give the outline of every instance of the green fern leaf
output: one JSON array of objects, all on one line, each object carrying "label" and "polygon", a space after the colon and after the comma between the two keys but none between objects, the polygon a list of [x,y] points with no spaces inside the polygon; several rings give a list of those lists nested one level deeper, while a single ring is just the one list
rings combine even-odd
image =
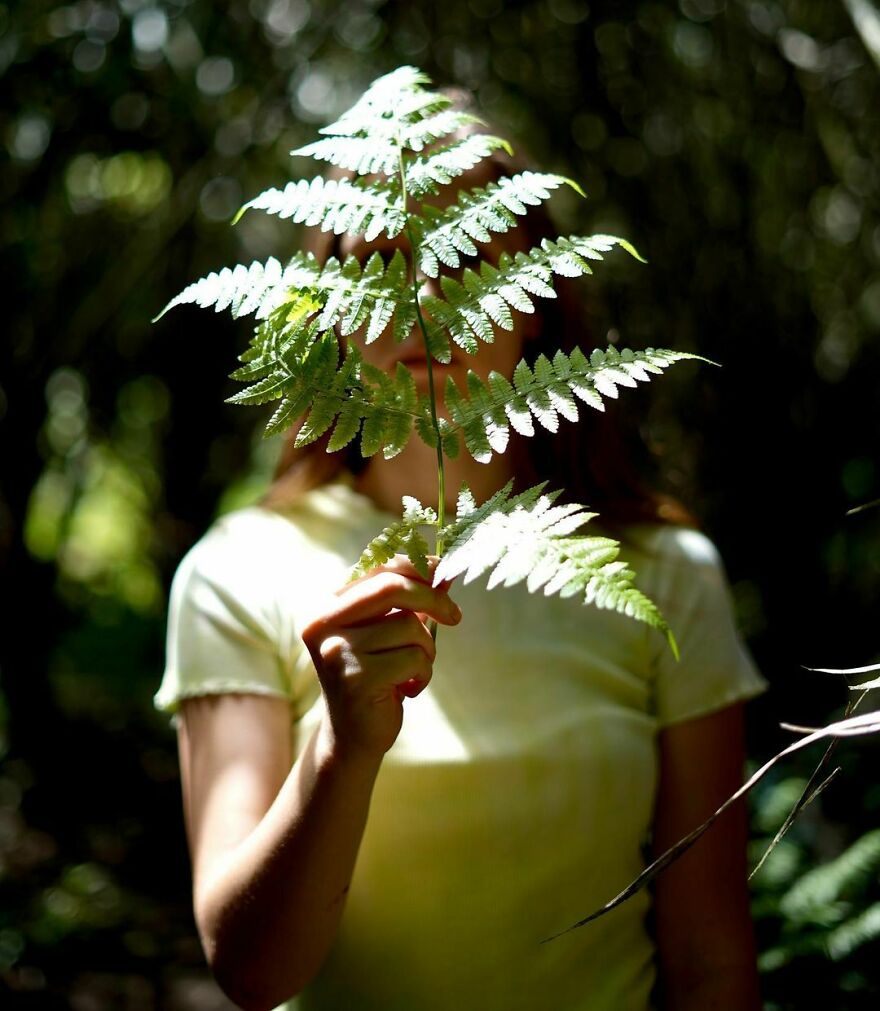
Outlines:
[{"label": "green fern leaf", "polygon": [[418,396],[413,376],[401,363],[393,379],[363,361],[357,348],[352,347],[341,362],[337,337],[332,330],[322,330],[318,319],[286,321],[284,306],[257,329],[247,355],[252,359],[246,367],[232,375],[251,384],[226,400],[234,404],[260,404],[281,398],[281,402],[268,422],[264,435],[268,436],[284,430],[302,415],[306,415],[295,444],[302,447],[316,440],[336,423],[327,447],[329,452],[343,447],[361,432],[361,451],[366,457],[381,449],[388,459],[403,450],[417,422],[422,429],[429,414],[428,398]]},{"label": "green fern leaf", "polygon": [[398,203],[393,203],[393,195],[388,186],[375,183],[367,185],[360,180],[353,182],[347,179],[326,179],[319,177],[314,179],[288,183],[284,190],[270,189],[243,205],[233,221],[234,225],[248,209],[263,210],[270,214],[310,226],[318,226],[323,231],[331,231],[338,235],[345,233],[355,235],[363,233],[365,241],[370,242],[383,232],[390,240],[403,231],[407,216]]},{"label": "green fern leaf", "polygon": [[290,151],[292,156],[308,156],[354,172],[360,175],[379,174],[390,176],[398,169],[399,147],[393,142],[370,137],[344,137],[330,136]]},{"label": "green fern leaf", "polygon": [[474,497],[467,484],[462,484],[457,498],[456,511],[456,520],[460,521],[472,515],[477,510],[477,505]]},{"label": "green fern leaf", "polygon": [[880,866],[880,828],[866,833],[835,859],[802,875],[780,901],[780,911],[793,922],[828,922],[830,916],[840,921],[849,910],[848,897],[857,894],[875,877]]},{"label": "green fern leaf", "polygon": [[604,410],[603,397],[618,397],[618,385],[632,387],[679,361],[692,359],[709,361],[693,354],[662,349],[648,349],[644,351],[618,350],[610,346],[606,351],[595,349],[589,359],[576,347],[569,356],[558,350],[552,360],[543,355],[538,356],[533,369],[522,359],[515,368],[512,383],[499,373],[493,371],[485,384],[472,370],[467,375],[468,395],[465,399],[451,377],[447,377],[445,400],[453,428],[461,433],[470,452],[479,462],[486,462],[492,453],[505,452],[510,427],[526,437],[534,434],[533,417],[543,427],[552,432],[558,431],[560,417],[573,422],[578,420],[577,399],[596,409]]},{"label": "green fern leaf", "polygon": [[[423,71],[406,64],[375,80],[351,108],[346,111],[333,123],[323,127],[319,131],[322,135],[339,136],[356,136],[360,133],[389,131],[387,135],[392,136],[398,121],[407,121],[414,117],[423,117],[451,104],[451,100],[443,95],[427,91],[421,86],[432,83],[430,79]],[[387,125],[392,122],[390,130]]]},{"label": "green fern leaf", "polygon": [[825,940],[825,947],[830,957],[836,961],[844,959],[858,948],[880,937],[880,903],[874,903],[857,915],[829,932]]},{"label": "green fern leaf", "polygon": [[503,149],[512,154],[512,149],[506,140],[487,134],[472,134],[463,139],[406,161],[404,170],[407,192],[411,197],[420,198],[428,194],[436,194],[444,185],[473,168],[495,150]]},{"label": "green fern leaf", "polygon": [[266,318],[284,303],[290,301],[291,308],[299,307],[305,291],[311,290],[321,275],[321,268],[311,253],[297,253],[283,269],[278,260],[271,256],[265,264],[255,261],[249,266],[239,265],[232,269],[225,268],[219,272],[213,272],[190,285],[169,302],[154,320],[158,320],[174,307],[186,304],[195,304],[202,308],[213,308],[217,312],[229,309],[235,318],[255,313],[258,319]]},{"label": "green fern leaf", "polygon": [[356,401],[350,399],[340,406],[334,430],[327,447],[327,452],[334,452],[348,445],[357,435],[360,430],[363,418],[363,412],[360,404]]},{"label": "green fern leaf", "polygon": [[525,581],[529,592],[557,593],[564,597],[580,595],[584,602],[631,616],[663,632],[675,652],[675,641],[668,626],[656,606],[633,585],[634,573],[617,558],[620,546],[612,538],[571,536],[596,515],[578,504],[553,505],[558,493],[543,494],[545,483],[511,497],[512,481],[478,508],[465,488],[460,497],[459,516],[440,533],[448,546],[434,573],[434,584],[461,576],[465,584],[489,572],[488,590],[500,585],[511,586]]},{"label": "green fern leaf", "polygon": [[[485,187],[461,192],[456,204],[443,210],[427,205],[422,208],[424,223],[419,239],[420,267],[427,276],[438,277],[440,263],[450,267],[458,267],[462,256],[476,257],[479,251],[474,242],[490,242],[492,233],[504,233],[517,224],[517,216],[526,214],[530,206],[538,205],[550,197],[552,191],[565,183],[580,191],[576,183],[562,176],[535,172],[526,172],[510,177],[506,177]],[[532,305],[525,294],[516,289],[514,295],[523,311],[532,311]]]},{"label": "green fern leaf", "polygon": [[641,260],[630,243],[612,236],[599,235],[588,237],[571,237],[554,241],[547,239],[527,253],[519,252],[512,257],[506,252],[499,257],[497,268],[485,262],[481,263],[479,274],[468,268],[464,270],[461,283],[447,276],[440,281],[444,298],[428,295],[421,299],[422,305],[440,325],[448,329],[454,341],[469,353],[475,353],[478,339],[492,340],[493,324],[509,330],[513,325],[510,307],[527,312],[535,311],[528,295],[555,298],[552,282],[553,273],[571,278],[593,272],[587,260],[603,259],[602,254],[617,244]]},{"label": "green fern leaf", "polygon": [[159,321],[171,308],[186,304],[195,304],[202,308],[214,308],[217,313],[231,307],[234,316],[246,315],[244,307],[253,305],[252,311],[258,308],[269,293],[277,291],[281,283],[283,272],[281,265],[277,259],[270,257],[265,264],[255,261],[248,267],[240,265],[233,269],[225,268],[218,272],[214,272],[188,286],[167,304],[152,322]]},{"label": "green fern leaf", "polygon": [[430,578],[428,559],[428,547],[420,527],[437,527],[437,516],[434,510],[423,506],[414,498],[405,495],[403,502],[404,510],[403,517],[386,527],[367,545],[353,569],[349,579],[354,580],[389,561],[398,553],[406,554],[417,570],[426,579]]}]

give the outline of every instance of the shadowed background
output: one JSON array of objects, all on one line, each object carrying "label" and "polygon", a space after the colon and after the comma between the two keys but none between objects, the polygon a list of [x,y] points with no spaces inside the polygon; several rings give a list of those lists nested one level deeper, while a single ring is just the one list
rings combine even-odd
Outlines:
[{"label": "shadowed background", "polygon": [[[466,85],[502,134],[525,144],[538,167],[578,178],[590,199],[560,192],[549,204],[561,232],[610,232],[631,238],[650,265],[613,255],[587,287],[595,341],[696,351],[724,367],[681,365],[647,388],[625,392],[618,409],[658,457],[664,486],[692,508],[726,560],[741,627],[774,691],[752,707],[751,754],[757,762],[789,741],[778,720],[814,725],[840,714],[848,693],[842,681],[803,668],[865,665],[878,657],[876,606],[880,584],[880,509],[845,512],[880,495],[877,448],[880,375],[880,9],[875,0],[685,0],[665,2],[447,0],[443,3],[297,0],[79,0],[0,4],[0,249],[5,307],[0,362],[0,553],[4,603],[0,655],[0,992],[5,1007],[44,1009],[206,1009],[228,1007],[208,976],[193,927],[173,732],[150,704],[163,668],[165,597],[178,559],[219,512],[248,503],[263,489],[279,445],[259,436],[270,411],[223,404],[240,386],[227,378],[250,335],[247,323],[184,308],[151,327],[150,318],[183,286],[213,269],[296,250],[297,228],[254,211],[231,229],[235,209],[265,187],[316,173],[316,164],[288,156],[355,100],[370,80],[404,62],[419,65],[437,82]],[[880,984],[869,968],[870,941],[880,935],[880,786],[875,777],[877,745],[870,741],[840,747],[841,777],[811,806],[753,883],[768,1009],[876,1007]],[[818,749],[781,767],[752,797],[756,859],[820,755]]]}]

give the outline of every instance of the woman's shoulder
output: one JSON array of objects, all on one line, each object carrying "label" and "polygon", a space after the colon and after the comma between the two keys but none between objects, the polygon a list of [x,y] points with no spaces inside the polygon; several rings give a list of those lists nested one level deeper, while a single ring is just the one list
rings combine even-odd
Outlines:
[{"label": "woman's shoulder", "polygon": [[191,546],[186,553],[181,564],[209,566],[215,561],[228,561],[231,557],[254,558],[276,549],[278,538],[284,533],[283,520],[276,514],[257,505],[240,507],[215,517],[201,535]]},{"label": "woman's shoulder", "polygon": [[344,482],[339,481],[310,490],[282,507],[269,507],[257,503],[236,508],[215,518],[186,554],[181,564],[202,569],[228,565],[232,561],[247,567],[269,568],[283,559],[289,560],[292,552],[300,557],[314,551],[322,552],[334,548],[348,528],[358,525],[366,510],[363,499]]},{"label": "woman's shoulder", "polygon": [[635,567],[661,568],[665,570],[684,571],[723,572],[724,567],[721,555],[715,541],[704,532],[694,527],[668,523],[639,523],[628,527],[621,539],[621,554],[630,560]]}]

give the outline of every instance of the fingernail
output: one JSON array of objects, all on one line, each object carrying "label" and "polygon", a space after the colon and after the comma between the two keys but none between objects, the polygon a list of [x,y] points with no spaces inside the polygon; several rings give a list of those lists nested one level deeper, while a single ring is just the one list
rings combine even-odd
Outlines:
[{"label": "fingernail", "polygon": [[396,686],[397,690],[404,696],[410,698],[416,697],[426,686],[427,682],[414,678]]}]

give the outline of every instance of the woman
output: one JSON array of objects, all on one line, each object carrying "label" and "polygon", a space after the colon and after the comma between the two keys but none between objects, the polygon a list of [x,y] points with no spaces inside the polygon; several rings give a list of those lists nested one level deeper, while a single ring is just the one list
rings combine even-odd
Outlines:
[{"label": "woman", "polygon": [[[745,813],[735,808],[659,879],[652,899],[643,893],[596,922],[547,944],[539,943],[608,900],[644,867],[645,843],[660,853],[706,817],[742,781],[742,702],[764,686],[735,632],[723,568],[710,541],[681,522],[683,511],[639,483],[609,422],[597,416],[549,441],[519,439],[485,466],[462,454],[446,466],[450,509],[463,481],[480,502],[511,478],[524,487],[544,478],[600,511],[679,640],[683,660],[676,664],[659,634],[621,615],[516,588],[490,593],[474,585],[432,588],[402,555],[353,583],[346,582],[350,566],[408,493],[428,504],[436,499],[435,452],[415,438],[392,460],[287,448],[266,501],[219,519],[181,563],[171,591],[167,669],[155,705],[176,715],[197,924],[209,963],[223,989],[243,1008],[295,1007],[305,1009],[546,1009],[607,1011],[759,1008],[745,872]],[[518,359],[584,342],[584,321],[569,298],[538,314],[517,314],[515,328],[471,357],[456,351],[449,366],[433,366],[439,398],[448,375],[463,386],[466,371],[511,373]],[[398,345],[387,334],[361,352],[385,371],[404,360],[424,392],[429,381],[417,330]],[[486,258],[532,246],[546,231],[546,219],[536,214],[481,249]],[[335,253],[359,256],[400,245],[343,237]],[[469,188],[511,168],[500,158],[460,179]],[[426,625],[441,624],[436,648]]]}]

